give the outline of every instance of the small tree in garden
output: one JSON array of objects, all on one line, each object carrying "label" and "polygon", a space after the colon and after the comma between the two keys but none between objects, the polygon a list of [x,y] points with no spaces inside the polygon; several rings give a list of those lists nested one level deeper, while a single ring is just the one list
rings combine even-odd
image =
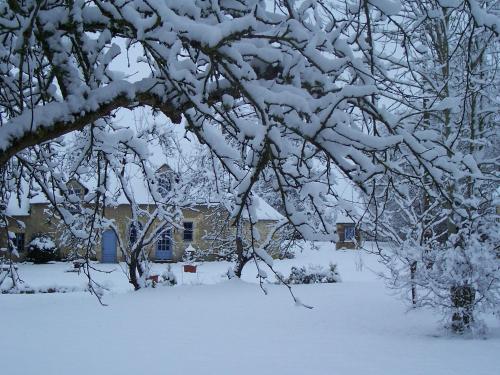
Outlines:
[{"label": "small tree in garden", "polygon": [[167,286],[173,286],[177,284],[177,279],[171,268],[170,263],[167,267],[167,268],[161,275],[161,283]]}]

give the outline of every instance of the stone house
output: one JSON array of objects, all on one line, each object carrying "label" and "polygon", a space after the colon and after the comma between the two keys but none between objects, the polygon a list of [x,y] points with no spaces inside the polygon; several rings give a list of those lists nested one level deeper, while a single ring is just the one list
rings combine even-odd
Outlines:
[{"label": "stone house", "polygon": [[[181,260],[187,248],[194,249],[206,255],[205,259],[209,260],[218,258],[214,248],[219,244],[227,243],[234,238],[234,230],[228,222],[228,211],[222,203],[214,200],[191,204],[188,208],[182,208],[182,221],[175,226],[167,225],[157,220],[153,225],[153,229],[164,225],[164,229],[153,243],[145,247],[150,259],[156,261],[164,262]],[[56,244],[62,259],[72,255],[74,249],[72,244],[62,240],[63,232],[60,224],[50,212],[51,207],[43,197],[36,196],[19,203],[15,201],[9,202],[7,211],[10,216],[8,227],[9,232],[13,233],[13,241],[18,250],[19,256],[16,260],[23,260],[26,256],[26,248],[33,236],[40,233],[49,234]],[[138,232],[131,223],[131,207],[126,201],[118,199],[117,204],[105,208],[104,216],[114,222],[116,230],[109,229],[101,233],[99,237],[99,243],[93,250],[93,256],[96,260],[107,263],[122,261],[123,257],[120,247],[134,242]],[[261,238],[265,238],[275,224],[284,217],[259,197],[255,197],[255,201],[257,220],[256,226],[259,231]],[[147,194],[140,193],[136,200],[142,210],[151,212],[155,208]],[[67,187],[75,194],[85,194],[87,188],[75,181],[69,181]],[[0,248],[6,248],[6,239],[5,230],[0,235]]]},{"label": "stone house", "polygon": [[[157,220],[152,229],[162,226],[166,227],[155,242],[145,247],[150,259],[157,261],[178,261],[182,259],[186,249],[195,249],[205,260],[217,260],[222,258],[221,253],[228,252],[228,247],[234,246],[234,229],[228,222],[228,211],[222,202],[205,197],[204,201],[194,202],[182,210],[182,221],[175,226],[168,226]],[[68,258],[74,251],[75,245],[62,240],[63,236],[61,225],[51,213],[51,207],[40,194],[29,199],[25,199],[20,202],[13,200],[8,204],[7,211],[10,216],[8,229],[13,235],[14,244],[19,250],[19,260],[26,258],[26,248],[33,236],[40,233],[49,234],[58,247],[61,258]],[[122,248],[134,242],[139,232],[131,223],[131,207],[127,200],[121,195],[113,205],[105,207],[105,217],[115,223],[115,230],[110,229],[100,233],[98,245],[93,249],[93,257],[100,262],[115,262],[123,260]],[[339,214],[337,218],[337,232],[339,239],[335,245],[336,249],[358,249],[361,242],[359,227],[349,216]],[[255,197],[255,211],[258,221],[256,225],[261,239],[266,238],[272,226],[285,218],[260,197]],[[141,183],[135,183],[139,188],[133,193],[141,210],[152,212],[155,207],[150,196],[144,187],[140,188]],[[77,195],[84,195],[89,190],[80,183],[71,179],[67,184],[68,190]],[[346,185],[341,195],[344,200],[353,202],[352,188]],[[6,248],[6,238],[5,231],[0,231],[0,248]],[[158,173],[172,172],[164,165],[158,169]]]}]

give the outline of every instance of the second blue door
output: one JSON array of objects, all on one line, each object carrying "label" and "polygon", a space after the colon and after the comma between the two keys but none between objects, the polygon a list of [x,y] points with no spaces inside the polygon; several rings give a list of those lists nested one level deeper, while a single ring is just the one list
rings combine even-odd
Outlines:
[{"label": "second blue door", "polygon": [[106,230],[102,235],[102,254],[101,263],[113,263],[117,262],[116,256],[117,254],[117,240],[115,232],[112,230]]}]

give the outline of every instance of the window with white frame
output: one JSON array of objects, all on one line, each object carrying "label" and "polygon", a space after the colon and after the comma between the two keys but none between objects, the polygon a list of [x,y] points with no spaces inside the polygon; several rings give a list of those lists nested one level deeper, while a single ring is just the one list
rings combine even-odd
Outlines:
[{"label": "window with white frame", "polygon": [[160,235],[157,241],[157,251],[170,251],[171,247],[171,230],[169,229],[165,229]]},{"label": "window with white frame", "polygon": [[84,195],[84,191],[81,187],[73,185],[69,185],[68,188],[68,194],[71,195],[75,195],[79,198],[82,199]]},{"label": "window with white frame", "polygon": [[73,194],[79,196],[82,194],[82,189],[75,187],[70,187],[69,190],[70,194]]}]

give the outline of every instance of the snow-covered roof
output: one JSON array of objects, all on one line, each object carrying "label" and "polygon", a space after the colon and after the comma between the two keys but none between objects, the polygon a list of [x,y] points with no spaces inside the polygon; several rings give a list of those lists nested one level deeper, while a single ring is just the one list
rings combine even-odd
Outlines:
[{"label": "snow-covered roof", "polygon": [[28,216],[29,214],[29,206],[30,202],[27,198],[26,194],[22,193],[19,201],[16,196],[11,196],[8,202],[7,207],[7,215],[16,216]]},{"label": "snow-covered roof", "polygon": [[[41,192],[28,199],[27,193],[23,193],[21,197],[21,203],[13,197],[9,200],[8,205],[7,214],[15,216],[25,216],[29,215],[29,208],[30,204],[43,204],[49,202]],[[128,175],[130,187],[137,204],[154,204],[154,200],[150,193],[146,182],[140,173],[132,173]],[[257,220],[262,220],[277,221],[285,219],[280,213],[259,196],[253,194],[253,207]],[[200,197],[192,196],[191,201],[186,203],[202,206],[217,206],[226,202],[217,194],[213,193]],[[117,194],[114,204],[120,205],[129,203],[122,191],[117,190],[118,183],[110,182],[110,191],[116,190]],[[90,183],[86,185],[81,185],[89,190]]]},{"label": "snow-covered roof", "polygon": [[360,197],[358,192],[351,182],[346,178],[342,176],[339,171],[338,176],[335,186],[335,190],[338,196],[337,205],[338,209],[336,213],[336,223],[355,223],[354,218],[358,217],[363,210],[364,203]]},{"label": "snow-covered roof", "polygon": [[282,215],[262,198],[254,195],[253,199],[253,203],[255,211],[256,216],[258,220],[280,221],[285,219],[283,215]]}]

